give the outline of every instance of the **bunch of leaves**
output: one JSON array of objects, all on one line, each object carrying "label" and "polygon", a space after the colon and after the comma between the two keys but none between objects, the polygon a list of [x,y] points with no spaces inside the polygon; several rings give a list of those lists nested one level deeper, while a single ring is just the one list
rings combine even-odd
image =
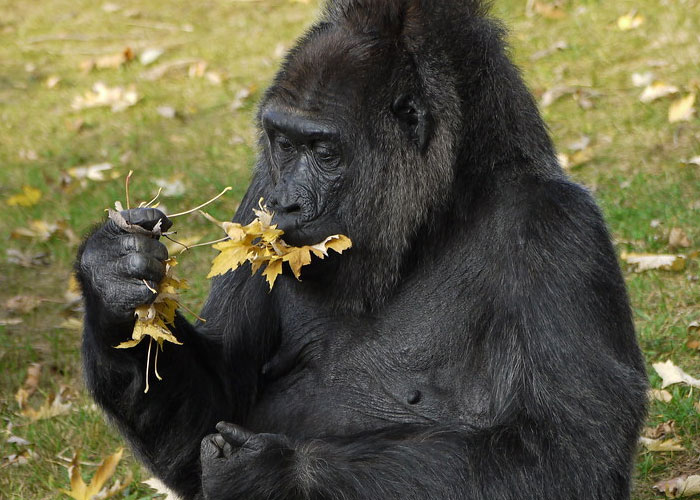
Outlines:
[{"label": "bunch of leaves", "polygon": [[92,500],[96,498],[104,499],[112,497],[123,491],[132,481],[131,472],[127,475],[123,482],[116,480],[110,488],[104,486],[114,474],[117,466],[123,454],[123,450],[121,447],[118,451],[107,457],[99,466],[88,485],[82,478],[80,467],[79,452],[75,453],[68,468],[71,490],[61,490],[61,492],[76,500]]},{"label": "bunch of leaves", "polygon": [[[167,325],[174,325],[176,311],[180,306],[190,311],[179,302],[179,291],[188,288],[186,281],[176,278],[171,271],[177,264],[176,257],[170,256],[165,262],[166,269],[164,278],[152,289],[144,279],[143,283],[155,294],[155,298],[151,303],[142,305],[136,308],[135,313],[136,319],[132,333],[131,339],[121,343],[115,347],[121,349],[136,347],[145,338],[149,339],[146,364],[146,380],[144,392],[148,392],[149,388],[150,363],[153,340],[157,343],[154,364],[154,372],[157,379],[162,380],[157,368],[158,352],[163,350],[165,342],[182,345]],[[141,226],[129,223],[121,213],[123,209],[121,203],[117,200],[114,210],[107,209],[110,218],[118,227],[127,232],[145,235],[156,238],[164,235],[167,239],[169,234],[162,231],[161,219],[156,223],[152,229],[147,229]],[[219,194],[210,200],[190,210],[169,215],[172,218],[191,213],[214,201],[232,188],[228,187]],[[127,210],[130,206],[129,191],[129,182],[133,172],[131,170],[126,178],[125,186]],[[139,204],[139,208],[157,207],[156,201],[160,194],[160,190],[150,202]],[[183,245],[184,249],[193,248]]]},{"label": "bunch of leaves", "polygon": [[257,209],[252,210],[257,217],[246,226],[232,222],[220,222],[205,213],[206,217],[220,226],[228,236],[212,246],[221,253],[213,260],[211,269],[207,277],[222,275],[241,266],[244,262],[250,262],[253,275],[264,266],[262,273],[272,290],[277,277],[283,272],[283,263],[287,263],[296,278],[300,280],[302,267],[310,263],[312,255],[324,260],[330,249],[340,253],[352,246],[351,240],[346,236],[338,234],[329,236],[317,244],[298,247],[289,245],[280,238],[285,233],[272,223],[273,213],[267,210],[261,197]]}]

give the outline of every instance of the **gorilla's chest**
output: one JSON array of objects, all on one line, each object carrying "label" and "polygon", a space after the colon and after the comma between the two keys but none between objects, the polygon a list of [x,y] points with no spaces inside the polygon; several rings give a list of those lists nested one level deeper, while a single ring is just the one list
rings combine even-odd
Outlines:
[{"label": "gorilla's chest", "polygon": [[485,405],[477,375],[466,368],[465,312],[452,301],[408,293],[399,302],[401,307],[389,307],[381,316],[340,318],[319,307],[313,307],[303,300],[290,304],[281,314],[281,346],[265,369],[268,380],[251,417],[250,426],[256,431],[283,432],[291,436],[337,434],[346,434],[403,423],[427,424],[431,423],[465,421],[477,423]]}]

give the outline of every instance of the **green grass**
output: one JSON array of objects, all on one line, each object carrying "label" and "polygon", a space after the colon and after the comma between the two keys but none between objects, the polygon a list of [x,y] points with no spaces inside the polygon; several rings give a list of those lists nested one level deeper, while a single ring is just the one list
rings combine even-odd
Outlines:
[{"label": "green grass", "polygon": [[[37,456],[26,465],[0,467],[0,498],[54,498],[68,483],[63,457],[80,448],[84,460],[95,463],[123,443],[85,394],[80,377],[79,332],[55,326],[62,322],[62,300],[77,245],[60,236],[45,242],[9,238],[12,230],[36,219],[63,221],[80,236],[104,215],[102,210],[123,196],[122,179],[61,188],[62,173],[71,167],[109,161],[122,176],[133,168],[132,198],[148,200],[157,189],[152,179],[181,173],[187,189],[183,196],[162,200],[172,210],[188,209],[232,184],[234,191],[210,210],[221,219],[233,212],[246,187],[255,154],[256,133],[252,126],[254,106],[278,65],[279,46],[289,47],[318,11],[318,5],[278,0],[205,2],[118,0],[118,12],[105,12],[102,2],[55,0],[40,3],[0,0],[0,191],[2,248],[49,254],[50,266],[26,268],[10,264],[0,255],[0,303],[20,293],[50,298],[31,313],[11,315],[23,319],[19,325],[0,326],[0,417],[14,425],[13,433],[30,441]],[[523,1],[496,0],[494,12],[510,26],[512,53],[536,96],[559,84],[598,92],[591,109],[584,110],[568,95],[542,110],[561,152],[568,152],[567,145],[585,135],[590,136],[594,159],[570,172],[575,179],[592,189],[604,210],[620,251],[669,252],[666,235],[671,227],[682,227],[694,244],[684,254],[700,249],[700,166],[684,166],[681,161],[700,154],[700,119],[671,125],[666,121],[670,98],[643,105],[629,79],[632,72],[653,71],[657,77],[682,88],[700,92],[700,0],[662,3],[650,0],[607,2],[600,0],[563,1],[567,17],[555,20],[526,15]],[[693,375],[700,376],[699,353],[686,347],[688,322],[700,319],[700,290],[698,258],[691,258],[684,273],[651,272],[626,274],[640,341],[648,361],[653,386],[661,384],[650,363],[669,358]],[[639,453],[634,499],[656,498],[650,486],[657,480],[700,469],[700,419],[695,405],[699,397],[687,388],[675,387],[672,402],[651,404],[649,426],[673,419],[686,453]],[[79,64],[90,57],[119,52],[129,46],[137,53],[150,46],[167,49],[155,64],[186,58],[199,58],[225,79],[221,85],[175,71],[153,82],[141,77],[146,69],[136,61],[122,68],[80,72]],[[72,411],[67,415],[32,423],[18,414],[14,397],[30,362],[41,362],[44,370],[39,391],[30,401],[35,407],[62,384],[72,387]],[[111,86],[134,84],[141,98],[138,104],[118,114],[105,109],[73,111],[70,102],[100,80]],[[209,284],[204,279],[213,251],[200,248],[182,257],[182,271],[193,285],[185,301],[195,310],[201,305]],[[26,184],[39,188],[44,196],[33,208],[9,207],[3,201]],[[177,222],[182,236],[196,234],[210,240],[218,231],[195,215]],[[638,30],[620,32],[615,19],[635,8],[647,19]],[[128,453],[116,475],[122,478],[129,468],[138,481],[149,476]],[[563,39],[569,47],[534,61],[531,56]],[[124,498],[149,498],[152,490],[134,483]],[[162,118],[156,108],[167,105],[176,108],[181,118]],[[237,110],[230,106],[241,89],[252,90]],[[1,441],[0,458],[22,449]],[[54,89],[47,89],[46,79],[54,74],[62,79]],[[88,478],[95,467],[84,466]]]}]

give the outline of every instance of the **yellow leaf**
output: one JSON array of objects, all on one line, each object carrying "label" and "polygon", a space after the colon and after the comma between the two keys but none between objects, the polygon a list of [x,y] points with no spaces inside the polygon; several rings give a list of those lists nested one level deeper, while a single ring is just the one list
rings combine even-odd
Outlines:
[{"label": "yellow leaf", "polygon": [[311,256],[309,247],[303,247],[299,248],[294,248],[288,253],[283,256],[283,260],[288,263],[294,275],[298,280],[300,277],[301,267],[310,263],[311,261]]},{"label": "yellow leaf", "polygon": [[648,103],[664,97],[678,93],[679,91],[678,87],[666,83],[661,81],[656,81],[651,84],[646,86],[639,98],[640,101],[644,103]]},{"label": "yellow leaf", "polygon": [[42,192],[38,189],[28,185],[24,185],[21,193],[13,195],[6,200],[6,203],[11,206],[15,206],[30,207],[36,205],[42,196]]},{"label": "yellow leaf", "polygon": [[277,259],[269,262],[262,274],[265,276],[271,290],[273,287],[275,282],[278,275],[282,273],[282,265],[283,261],[281,259]]},{"label": "yellow leaf", "polygon": [[695,110],[694,106],[696,97],[694,93],[679,99],[673,102],[670,107],[668,113],[668,119],[669,123],[674,123],[682,121],[690,121],[693,117]]},{"label": "yellow leaf", "polygon": [[29,398],[37,389],[41,375],[42,367],[41,363],[31,363],[27,369],[27,373],[26,378],[21,388],[15,393],[15,398],[19,406],[20,410],[24,408]]},{"label": "yellow leaf", "polygon": [[122,457],[123,452],[123,448],[119,448],[114,454],[108,456],[100,465],[91,480],[89,485],[84,482],[81,475],[79,457],[79,452],[75,453],[68,469],[71,487],[71,491],[61,490],[65,494],[76,500],[92,500],[95,498],[99,498],[103,499],[111,497],[122,491],[131,482],[131,477],[127,475],[127,478],[122,485],[119,481],[116,481],[113,487],[108,490],[102,488],[115,473],[118,464]]},{"label": "yellow leaf", "polygon": [[71,409],[71,402],[65,403],[63,401],[63,395],[66,391],[65,385],[58,393],[54,394],[52,393],[47,396],[45,401],[38,410],[30,407],[27,407],[21,411],[22,415],[27,416],[30,420],[35,421],[51,418],[66,414]]},{"label": "yellow leaf", "polygon": [[644,17],[637,13],[635,10],[629,13],[618,18],[617,23],[618,28],[623,31],[628,31],[640,27],[644,22]]},{"label": "yellow leaf", "polygon": [[640,437],[639,440],[641,444],[643,444],[648,451],[657,452],[684,451],[685,449],[680,443],[679,438],[673,438],[666,440],[656,439],[652,439],[644,437]]},{"label": "yellow leaf", "polygon": [[273,214],[267,210],[260,198],[259,209],[253,210],[257,218],[245,226],[235,223],[222,223],[205,213],[207,218],[223,228],[230,240],[214,244],[213,248],[221,252],[213,260],[208,278],[219,275],[238,268],[246,261],[250,262],[252,272],[256,273],[262,266],[267,265],[263,273],[271,289],[278,275],[282,273],[283,262],[287,262],[296,278],[300,280],[301,268],[311,262],[311,253],[322,260],[330,249],[340,253],[351,246],[351,240],[345,235],[331,235],[319,244],[299,247],[290,246],[280,238],[284,233],[272,224]]}]

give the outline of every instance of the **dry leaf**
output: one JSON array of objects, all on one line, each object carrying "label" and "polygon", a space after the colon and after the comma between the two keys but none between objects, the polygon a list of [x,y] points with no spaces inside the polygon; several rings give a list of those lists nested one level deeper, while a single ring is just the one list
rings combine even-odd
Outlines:
[{"label": "dry leaf", "polygon": [[10,206],[15,206],[30,207],[36,205],[42,197],[42,192],[38,189],[28,185],[23,185],[22,192],[9,197],[5,202]]},{"label": "dry leaf", "polygon": [[675,435],[676,431],[675,427],[675,423],[672,419],[668,421],[659,424],[655,427],[646,427],[643,431],[643,435],[648,438],[653,439],[658,439]]},{"label": "dry leaf", "polygon": [[80,63],[80,69],[83,71],[88,72],[94,69],[114,69],[119,68],[133,60],[135,56],[131,48],[127,47],[119,53],[106,55],[91,59],[86,60]]},{"label": "dry leaf", "polygon": [[6,249],[7,262],[13,264],[28,268],[49,265],[49,254],[45,252],[31,253],[27,251],[23,251],[12,248]]},{"label": "dry leaf", "polygon": [[30,312],[40,305],[45,299],[39,297],[26,295],[18,295],[5,300],[4,307],[8,312],[15,313],[25,314]]},{"label": "dry leaf", "polygon": [[157,60],[164,52],[162,49],[154,48],[150,48],[144,50],[139,56],[139,61],[142,65],[147,66],[151,64]]},{"label": "dry leaf", "polygon": [[678,87],[666,83],[661,81],[657,81],[645,87],[644,91],[640,94],[639,100],[644,103],[649,103],[664,97],[678,93],[679,91]]},{"label": "dry leaf", "polygon": [[669,237],[669,246],[673,248],[683,247],[686,248],[691,246],[691,242],[685,232],[680,228],[675,227],[670,230]]},{"label": "dry leaf", "polygon": [[50,76],[46,79],[45,84],[48,89],[52,89],[56,87],[61,80],[61,78],[55,75],[51,75],[53,76]]},{"label": "dry leaf", "polygon": [[644,17],[639,14],[635,11],[631,11],[631,12],[618,18],[617,23],[618,28],[623,31],[627,31],[638,28],[644,23]]},{"label": "dry leaf", "polygon": [[94,84],[92,91],[88,91],[84,95],[75,97],[72,104],[73,109],[79,110],[98,107],[110,107],[113,112],[117,112],[122,111],[138,102],[139,97],[133,85],[126,89],[122,87],[107,87],[103,82],[98,82]]},{"label": "dry leaf", "polygon": [[634,72],[631,76],[632,83],[634,87],[646,87],[652,84],[655,75],[651,72],[639,73]]},{"label": "dry leaf", "polygon": [[691,321],[693,322],[689,323],[687,328],[689,332],[700,331],[700,321]]},{"label": "dry leaf", "polygon": [[673,102],[670,107],[668,113],[668,119],[669,123],[674,123],[684,121],[690,121],[693,117],[695,110],[694,106],[696,97],[694,93],[679,99]]},{"label": "dry leaf", "polygon": [[34,421],[51,418],[57,416],[63,415],[68,413],[71,407],[71,403],[69,402],[63,403],[63,397],[67,392],[67,386],[62,386],[58,393],[54,394],[52,393],[47,396],[43,405],[37,410],[30,407],[24,408],[21,412],[21,414],[27,417],[32,421]]},{"label": "dry leaf", "polygon": [[131,475],[129,474],[122,485],[117,479],[112,487],[108,489],[103,487],[115,473],[117,465],[121,459],[124,450],[121,447],[117,452],[109,456],[102,462],[93,476],[89,484],[85,483],[80,473],[79,452],[75,453],[71,462],[68,468],[71,490],[60,490],[65,494],[76,500],[86,500],[103,499],[111,497],[123,491],[131,481]]},{"label": "dry leaf", "polygon": [[644,437],[639,438],[640,443],[644,445],[647,450],[653,452],[664,452],[681,451],[685,451],[685,448],[680,444],[680,440],[677,438],[673,438],[666,440],[662,440],[652,439]]},{"label": "dry leaf", "polygon": [[700,154],[699,156],[695,156],[690,158],[687,160],[683,161],[684,164],[689,165],[700,166]]},{"label": "dry leaf", "polygon": [[182,71],[199,62],[204,62],[199,59],[187,58],[189,59],[181,59],[162,63],[143,73],[142,77],[147,80],[152,81],[157,80],[169,73],[175,71]]},{"label": "dry leaf", "polygon": [[[107,178],[112,179],[116,179],[119,175],[119,172],[113,172],[107,177],[105,176],[105,172],[112,170],[113,166],[111,163],[107,162],[85,166],[72,167],[67,170],[67,172],[73,179],[84,181],[89,180],[98,182],[107,180]],[[88,183],[83,182],[83,186]]]},{"label": "dry leaf", "polygon": [[221,226],[227,234],[228,240],[214,244],[213,247],[221,252],[213,259],[212,266],[207,278],[223,274],[236,269],[246,261],[250,262],[253,273],[257,272],[262,266],[266,266],[262,274],[266,279],[270,288],[274,286],[276,279],[282,272],[284,261],[288,264],[296,278],[300,279],[301,267],[310,263],[312,254],[321,259],[325,258],[329,249],[341,253],[352,246],[350,239],[343,235],[331,235],[318,244],[299,247],[290,246],[280,239],[284,232],[271,223],[273,214],[264,207],[262,197],[259,201],[259,209],[254,211],[256,219],[246,226],[230,222],[219,222],[207,215],[209,219]]},{"label": "dry leaf", "polygon": [[20,227],[13,230],[10,235],[13,239],[24,238],[29,238],[41,242],[47,241],[55,235],[59,235],[64,237],[71,244],[79,242],[78,238],[66,222],[62,220],[54,222],[50,222],[42,220],[33,220],[25,227]]},{"label": "dry leaf", "polygon": [[686,262],[686,257],[682,255],[655,254],[633,253],[622,252],[621,259],[630,264],[636,265],[635,272],[640,272],[648,270],[681,271],[685,268]]},{"label": "dry leaf", "polygon": [[141,482],[147,485],[161,495],[165,495],[166,496],[160,500],[180,500],[182,499],[178,496],[163,483],[158,478],[153,477]]},{"label": "dry leaf", "polygon": [[652,365],[658,374],[662,379],[662,389],[672,384],[683,383],[695,387],[700,388],[700,380],[693,377],[684,372],[684,371],[675,365],[669,360],[662,363],[659,362]]},{"label": "dry leaf", "polygon": [[591,161],[594,157],[594,153],[592,148],[587,148],[570,154],[562,153],[557,155],[560,165],[565,169],[573,169]]},{"label": "dry leaf", "polygon": [[656,389],[650,389],[648,393],[649,400],[651,399],[667,403],[672,400],[672,395],[669,391],[661,389],[662,390]]},{"label": "dry leaf", "polygon": [[38,454],[30,449],[26,449],[14,454],[3,457],[2,467],[8,465],[17,466],[26,465],[29,461],[29,460],[38,458]]},{"label": "dry leaf", "polygon": [[183,180],[183,174],[176,174],[168,179],[164,178],[160,178],[154,179],[155,184],[161,189],[161,195],[165,197],[179,197],[185,194],[186,190]]},{"label": "dry leaf", "polygon": [[9,326],[21,324],[24,321],[20,318],[0,318],[0,326]]},{"label": "dry leaf", "polygon": [[27,374],[24,382],[21,388],[15,393],[15,398],[21,411],[25,406],[29,398],[37,389],[41,375],[42,367],[41,363],[31,363],[27,369]]},{"label": "dry leaf", "polygon": [[652,488],[658,492],[665,494],[669,498],[673,498],[688,497],[694,495],[700,494],[700,475],[683,475],[672,479],[661,481],[655,484]]},{"label": "dry leaf", "polygon": [[536,0],[532,6],[533,11],[539,15],[545,18],[550,19],[561,19],[566,17],[566,13],[561,3],[557,1],[552,3],[541,2]]}]

